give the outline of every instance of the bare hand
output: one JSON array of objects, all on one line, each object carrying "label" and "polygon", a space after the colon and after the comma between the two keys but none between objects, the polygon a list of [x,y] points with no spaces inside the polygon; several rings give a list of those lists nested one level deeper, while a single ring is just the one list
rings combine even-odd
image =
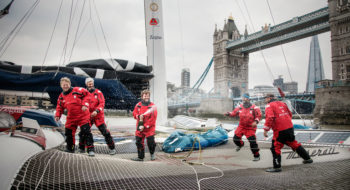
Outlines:
[{"label": "bare hand", "polygon": [[264,136],[267,137],[268,137],[268,131],[264,130]]},{"label": "bare hand", "polygon": [[143,121],[144,116],[142,114],[139,116],[141,122],[142,121]]},{"label": "bare hand", "polygon": [[94,110],[91,114],[91,117],[95,117],[97,114],[96,110],[95,112]]},{"label": "bare hand", "polygon": [[86,111],[88,108],[89,107],[83,106],[82,107],[82,111]]},{"label": "bare hand", "polygon": [[139,128],[140,131],[143,131],[144,127],[143,125],[140,125]]},{"label": "bare hand", "polygon": [[60,119],[60,117],[55,117],[55,121],[58,122]]},{"label": "bare hand", "polygon": [[255,128],[257,127],[257,122],[255,120],[252,124],[252,127]]}]

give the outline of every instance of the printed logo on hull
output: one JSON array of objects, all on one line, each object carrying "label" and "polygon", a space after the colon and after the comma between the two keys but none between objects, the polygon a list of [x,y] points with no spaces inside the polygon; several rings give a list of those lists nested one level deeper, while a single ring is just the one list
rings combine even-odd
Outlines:
[{"label": "printed logo on hull", "polygon": [[153,3],[150,4],[150,10],[154,12],[158,11],[158,7],[159,8],[157,4],[153,2]]},{"label": "printed logo on hull", "polygon": [[157,18],[152,18],[149,23],[150,25],[155,26],[159,24],[159,19]]}]

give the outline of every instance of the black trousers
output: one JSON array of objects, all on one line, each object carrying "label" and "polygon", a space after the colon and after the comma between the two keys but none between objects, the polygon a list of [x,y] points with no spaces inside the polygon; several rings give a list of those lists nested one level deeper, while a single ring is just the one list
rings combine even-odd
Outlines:
[{"label": "black trousers", "polygon": [[[256,136],[254,135],[255,136],[251,136],[247,138],[250,144],[250,148],[252,153],[253,153],[254,157],[258,157],[260,156],[259,151],[258,145],[256,140]],[[233,141],[236,145],[237,146],[241,147],[244,146],[244,143],[238,136],[234,135],[233,140]]]},{"label": "black trousers", "polygon": [[94,145],[93,136],[91,132],[91,127],[88,123],[80,127],[79,138],[80,136],[79,143],[79,148],[81,149],[85,149],[85,144],[86,146],[88,151],[94,151]]},{"label": "black trousers", "polygon": [[[143,136],[144,137],[135,136],[136,140],[136,144],[138,152],[138,158],[143,159],[144,159],[145,155],[145,150],[144,141],[145,137]],[[145,139],[147,139],[147,143],[149,151],[150,151],[150,154],[154,154],[156,146],[156,145],[155,141],[154,136],[150,136]]]}]

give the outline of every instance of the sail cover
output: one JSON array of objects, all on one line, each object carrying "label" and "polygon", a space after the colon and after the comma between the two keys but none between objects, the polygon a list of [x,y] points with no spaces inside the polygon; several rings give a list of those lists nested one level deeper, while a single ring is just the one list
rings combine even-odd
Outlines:
[{"label": "sail cover", "polygon": [[[63,72],[45,72],[25,74],[26,73],[18,73],[4,70],[0,68],[0,89],[21,91],[44,92],[48,93],[50,97],[51,103],[55,105],[57,104],[57,99],[62,90],[60,87],[60,80],[62,77],[66,77],[70,78],[73,87],[85,87],[85,81],[86,77],[71,74]],[[106,100],[105,108],[110,109],[132,109],[137,102],[136,96],[127,89],[121,82],[117,80],[99,79],[95,78],[95,87],[99,89],[103,92]]]},{"label": "sail cover", "polygon": [[[95,82],[96,88],[101,89],[105,96],[107,101],[108,97],[111,102],[106,102],[106,108],[121,109],[129,109],[130,104],[135,104],[134,100],[139,97],[141,91],[149,87],[149,81],[155,76],[151,73],[152,69],[152,66],[147,66],[137,63],[129,61],[117,59],[97,59],[91,60],[70,63],[67,67],[51,66],[41,66],[19,65],[6,61],[0,61],[0,70],[8,75],[25,78],[35,87],[35,83],[31,80],[40,76],[40,79],[45,78],[49,78],[56,82],[43,81],[39,80],[39,82],[45,82],[45,84],[37,84],[45,87],[39,88],[33,88],[24,84],[21,86],[17,83],[13,81],[8,81],[5,86],[0,87],[0,89],[8,89],[20,91],[46,92],[53,92],[50,97],[52,103],[56,104],[56,100],[51,98],[61,91],[59,84],[59,80],[61,77],[57,78],[56,74],[73,76],[73,78],[80,76],[79,82],[73,85],[85,87],[84,79],[87,77],[95,78]],[[113,91],[104,85],[112,85],[110,84],[123,86],[123,90],[128,90],[127,97],[123,98],[125,93],[118,95],[114,94],[108,95],[107,91]],[[3,82],[7,80],[11,80],[2,75]],[[54,86],[56,90],[51,90]],[[112,87],[118,89],[121,87]],[[134,96],[131,98],[128,96],[130,95]],[[101,79],[97,83],[97,79]],[[8,85],[14,83],[14,85]],[[132,102],[126,102],[130,100]]]},{"label": "sail cover", "polygon": [[72,62],[67,65],[67,67],[72,67],[89,68],[100,69],[118,71],[127,71],[143,73],[150,73],[152,70],[152,66],[146,66],[139,63],[134,62],[126,60],[118,59],[96,59],[92,60],[89,60],[76,62]]}]

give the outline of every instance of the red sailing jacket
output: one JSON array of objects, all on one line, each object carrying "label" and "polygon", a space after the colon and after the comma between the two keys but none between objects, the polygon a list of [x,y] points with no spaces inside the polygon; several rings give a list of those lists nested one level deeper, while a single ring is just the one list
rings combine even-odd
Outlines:
[{"label": "red sailing jacket", "polygon": [[142,102],[138,102],[133,111],[133,115],[136,120],[137,120],[136,127],[138,126],[139,121],[139,117],[142,113],[144,116],[144,120],[143,118],[144,126],[145,128],[141,131],[136,130],[135,135],[138,136],[142,137],[142,135],[145,135],[146,137],[155,135],[155,130],[157,115],[157,109],[154,103],[152,102],[147,106],[142,105]]},{"label": "red sailing jacket", "polygon": [[79,120],[83,119],[90,118],[90,115],[89,110],[83,111],[82,112],[82,107],[83,105],[87,107],[89,107],[89,98],[88,93],[89,93],[85,88],[75,87],[67,91],[66,93],[64,92],[61,93],[57,101],[56,113],[55,116],[60,118],[66,108],[68,112],[67,115],[67,121],[70,120]]},{"label": "red sailing jacket", "polygon": [[272,128],[273,132],[277,132],[288,129],[293,127],[292,120],[292,114],[288,107],[284,102],[278,101],[273,101],[269,103],[268,103],[266,107],[265,108],[265,113],[266,117],[265,119],[264,130],[268,131]]},{"label": "red sailing jacket", "polygon": [[95,88],[93,92],[89,92],[89,96],[90,104],[89,110],[91,114],[94,110],[95,111],[99,114],[96,116],[100,115],[103,115],[104,111],[105,101],[105,99],[102,92],[100,90],[96,89]]},{"label": "red sailing jacket", "polygon": [[241,105],[237,106],[230,114],[231,117],[234,117],[238,115],[240,119],[238,128],[239,127],[242,127],[246,129],[252,129],[252,123],[255,121],[259,122],[261,118],[261,109],[253,104],[248,108],[244,108],[242,103]]}]

